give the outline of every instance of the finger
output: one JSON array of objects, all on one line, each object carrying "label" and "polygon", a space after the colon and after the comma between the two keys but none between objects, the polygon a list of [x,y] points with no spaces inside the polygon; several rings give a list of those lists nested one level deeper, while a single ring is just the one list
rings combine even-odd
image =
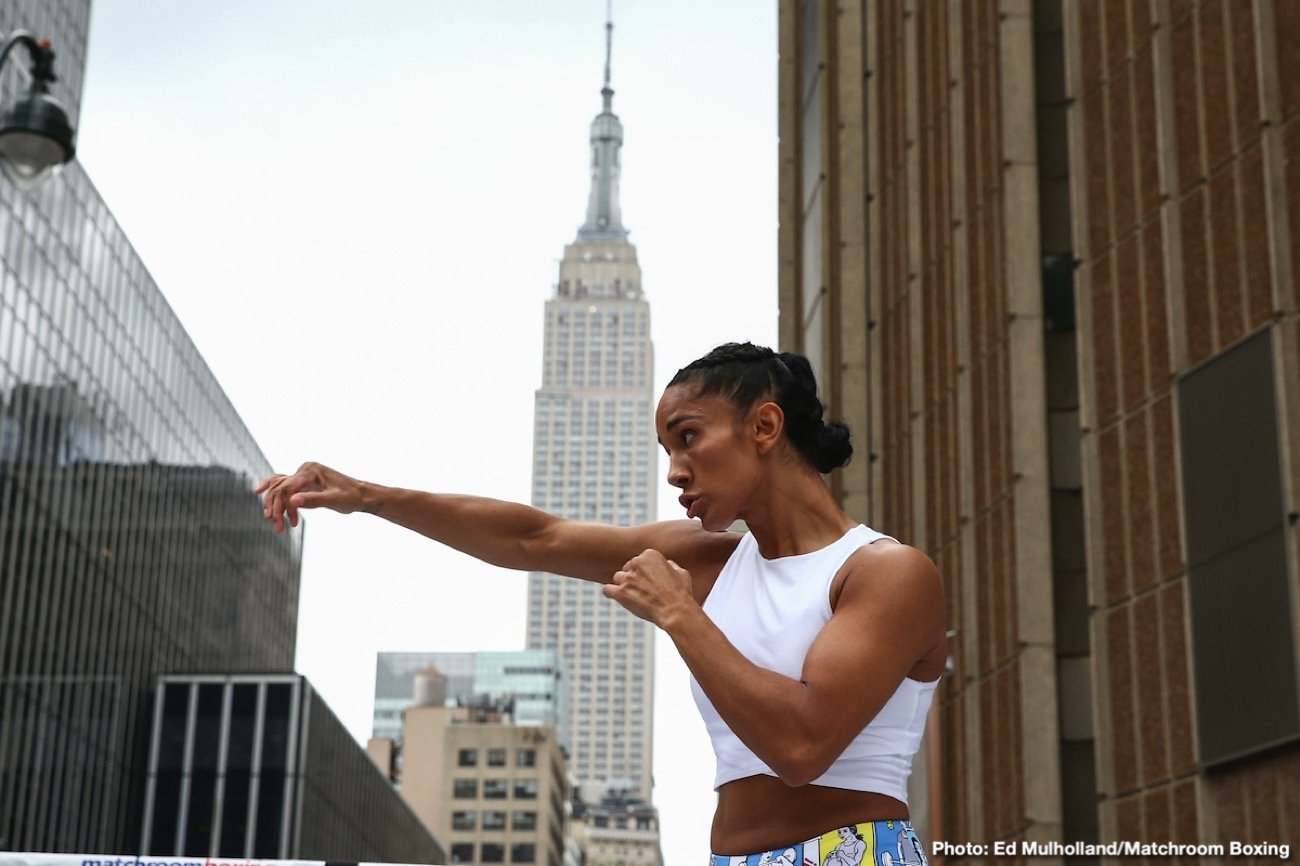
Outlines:
[{"label": "finger", "polygon": [[607,584],[602,587],[602,591],[605,597],[612,599],[616,599],[621,587],[614,584]]},{"label": "finger", "polygon": [[621,585],[625,583],[630,576],[629,572],[625,570],[621,570],[614,573],[611,580],[614,585]]},{"label": "finger", "polygon": [[282,474],[273,474],[261,481],[261,482],[254,491],[256,494],[260,494],[266,491],[277,481],[286,477]]},{"label": "finger", "polygon": [[290,511],[296,513],[297,509],[308,509],[320,507],[329,507],[335,499],[335,495],[327,491],[304,491],[295,493],[288,497],[287,506]]}]

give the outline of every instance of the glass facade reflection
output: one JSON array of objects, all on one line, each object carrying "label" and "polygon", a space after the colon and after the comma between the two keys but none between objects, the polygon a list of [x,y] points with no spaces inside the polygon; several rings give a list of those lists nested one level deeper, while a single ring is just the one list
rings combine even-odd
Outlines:
[{"label": "glass facade reflection", "polygon": [[556,729],[562,746],[568,746],[562,737],[568,726],[569,687],[560,654],[553,650],[442,652],[382,652],[377,655],[373,734],[377,738],[401,739],[403,712],[414,704],[414,686],[418,673],[430,667],[436,668],[446,681],[445,704],[453,706],[485,700],[494,703],[504,700],[509,702],[514,723],[525,726],[548,726]]},{"label": "glass facade reflection", "polygon": [[[57,178],[24,195],[0,178],[0,850],[127,851],[138,845],[153,681],[159,673],[259,670],[292,672],[302,532],[276,537],[265,525],[252,487],[270,466],[77,161]],[[76,116],[90,3],[6,1],[0,4],[0,33],[23,27],[54,42],[59,82],[54,92]],[[7,98],[26,76],[26,63],[9,63],[0,82],[0,97]]]}]

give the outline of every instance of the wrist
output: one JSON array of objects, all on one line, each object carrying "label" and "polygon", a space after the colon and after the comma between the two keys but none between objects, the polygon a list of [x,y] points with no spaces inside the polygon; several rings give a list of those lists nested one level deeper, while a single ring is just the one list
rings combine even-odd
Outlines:
[{"label": "wrist", "polygon": [[380,514],[387,500],[386,491],[382,486],[358,480],[358,496],[359,502],[357,510],[371,514]]},{"label": "wrist", "polygon": [[702,609],[694,600],[689,598],[667,608],[660,616],[658,626],[672,636],[688,628],[696,616],[702,614]]}]

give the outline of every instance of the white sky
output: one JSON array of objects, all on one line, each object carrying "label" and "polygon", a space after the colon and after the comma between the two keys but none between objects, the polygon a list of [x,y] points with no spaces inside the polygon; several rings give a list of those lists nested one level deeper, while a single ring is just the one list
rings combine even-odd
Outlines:
[{"label": "white sky", "polygon": [[[600,106],[605,4],[599,0],[298,0],[94,0],[77,154],[271,462],[284,472],[311,458],[383,484],[529,500],[533,393],[540,383],[542,315],[562,251],[585,216],[589,125]],[[638,249],[652,315],[657,384],[718,343],[742,338],[772,344],[776,335],[776,3],[751,0],[621,0],[614,5],[613,103],[624,124],[622,210]],[[376,651],[522,649],[526,575],[492,568],[368,516],[310,515],[305,547],[296,662],[359,741],[370,733]],[[657,661],[655,775],[667,864],[702,863],[707,851],[713,758],[674,648],[660,633]],[[674,495],[660,480],[659,515],[681,517]]]}]

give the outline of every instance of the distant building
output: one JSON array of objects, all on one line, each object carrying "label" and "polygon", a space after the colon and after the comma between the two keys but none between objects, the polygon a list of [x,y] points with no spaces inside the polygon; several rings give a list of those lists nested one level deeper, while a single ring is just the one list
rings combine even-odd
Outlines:
[{"label": "distant building", "polygon": [[458,706],[445,705],[445,678],[432,669],[422,673],[416,688],[421,702],[406,708],[400,742],[387,738],[371,739],[368,749],[372,758],[397,787],[427,828],[447,846],[450,864],[514,863],[562,866],[566,831],[567,773],[565,758],[552,727],[512,724],[508,711],[509,701],[499,704],[483,698]]},{"label": "distant building", "polygon": [[664,866],[660,842],[658,810],[652,805],[635,798],[634,792],[611,788],[599,802],[592,805],[583,803],[580,796],[574,796],[570,834],[577,850],[577,862],[585,866]]},{"label": "distant building", "polygon": [[[591,186],[585,222],[564,250],[554,295],[545,304],[542,384],[535,397],[532,505],[566,518],[633,526],[655,520],[657,447],[653,426],[653,349],[650,337],[650,309],[644,293],[636,251],[620,218],[619,183],[623,127],[613,110],[607,63],[602,110],[591,123]],[[613,781],[633,780],[640,797],[649,802],[652,788],[654,627],[603,596],[599,584],[535,572],[529,577],[527,647],[559,651],[572,683],[570,719],[564,735],[576,779],[598,791]]]},{"label": "distant building", "polygon": [[403,713],[414,701],[413,693],[419,673],[430,667],[436,668],[445,682],[445,700],[452,705],[489,699],[496,702],[509,697],[513,723],[526,726],[547,726],[563,732],[568,715],[569,686],[559,654],[549,650],[524,650],[520,651],[437,652],[384,652],[377,655],[373,734],[375,738],[401,739]]},{"label": "distant building", "polygon": [[445,862],[445,851],[360,748],[306,680],[296,675],[234,675],[226,676],[167,676],[158,681],[140,853],[155,856],[374,861],[439,864]]}]

